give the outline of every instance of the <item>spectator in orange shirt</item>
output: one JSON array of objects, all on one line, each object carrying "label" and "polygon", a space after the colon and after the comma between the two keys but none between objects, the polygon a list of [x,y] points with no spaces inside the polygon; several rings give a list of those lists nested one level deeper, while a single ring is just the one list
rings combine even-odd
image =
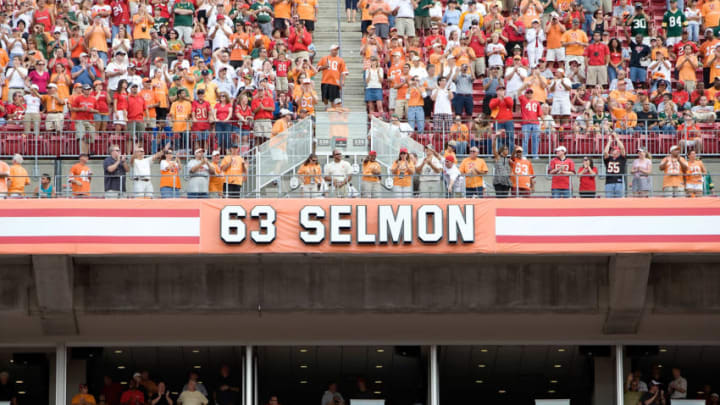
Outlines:
[{"label": "spectator in orange shirt", "polygon": [[391,173],[395,175],[394,180],[394,185],[393,190],[396,198],[412,198],[412,179],[415,172],[414,164],[409,159],[408,149],[401,147],[398,159],[393,164],[391,168]]},{"label": "spectator in orange shirt", "polygon": [[306,160],[300,167],[297,173],[302,183],[303,198],[317,198],[321,196],[321,187],[323,183],[322,174],[322,170],[318,162],[318,157],[313,153],[311,153]]},{"label": "spectator in orange shirt", "polygon": [[454,123],[450,129],[451,138],[456,141],[456,153],[460,155],[465,155],[467,152],[467,147],[469,139],[469,129],[467,125],[463,124],[460,115],[454,117]]},{"label": "spectator in orange shirt", "polygon": [[684,196],[685,192],[683,185],[684,181],[684,175],[687,171],[688,167],[687,161],[680,155],[680,149],[676,144],[670,148],[670,154],[663,158],[660,164],[659,169],[665,173],[663,180],[663,190],[666,197],[680,197]]},{"label": "spectator in orange shirt", "polygon": [[[322,72],[321,86],[322,100],[327,108],[329,102],[340,97],[340,93],[344,83],[345,77],[349,73],[346,67],[344,60],[338,56],[340,46],[334,43],[330,48],[330,55],[322,58],[318,64],[317,70]],[[382,0],[377,0],[381,2]]]},{"label": "spectator in orange shirt", "polygon": [[10,197],[23,197],[25,192],[25,187],[30,185],[30,179],[26,170],[22,167],[23,157],[19,154],[15,154],[12,160],[12,164],[9,169],[9,175],[7,191],[8,191]]},{"label": "spectator in orange shirt", "polygon": [[469,157],[463,160],[459,168],[460,172],[464,174],[466,179],[465,184],[466,196],[473,198],[482,198],[484,189],[483,178],[482,176],[488,173],[488,168],[486,163],[483,159],[478,157],[479,151],[478,147],[471,147]]},{"label": "spectator in orange shirt", "polygon": [[363,175],[361,185],[361,196],[364,198],[376,198],[380,197],[382,193],[381,176],[382,171],[380,164],[376,161],[377,153],[376,151],[370,151],[367,157],[363,160],[362,167],[362,171]]},{"label": "spectator in orange shirt", "polygon": [[69,182],[71,186],[74,197],[90,197],[90,192],[91,178],[93,173],[87,165],[90,156],[86,153],[81,153],[77,163],[71,167],[70,172]]},{"label": "spectator in orange shirt", "polygon": [[220,164],[220,168],[226,177],[225,182],[225,196],[231,198],[239,198],[241,194],[242,186],[245,176],[248,170],[247,163],[240,155],[240,149],[238,144],[233,144],[231,147],[230,154],[224,157]]},{"label": "spectator in orange shirt", "polygon": [[703,193],[703,181],[704,175],[708,172],[704,166],[703,162],[697,159],[697,152],[694,150],[690,150],[687,154],[688,158],[687,163],[687,169],[685,177],[685,187],[688,197],[700,197]]},{"label": "spectator in orange shirt", "polygon": [[510,166],[512,170],[511,177],[512,187],[512,191],[515,195],[522,196],[529,196],[534,189],[535,183],[534,169],[532,163],[527,158],[523,156],[523,148],[517,145],[510,160]]}]

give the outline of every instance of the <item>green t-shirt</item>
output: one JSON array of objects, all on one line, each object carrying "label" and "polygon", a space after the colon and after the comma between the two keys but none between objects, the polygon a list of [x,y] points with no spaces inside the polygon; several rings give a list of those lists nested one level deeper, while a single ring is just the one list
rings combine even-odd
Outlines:
[{"label": "green t-shirt", "polygon": [[[193,14],[185,15],[175,14],[174,25],[175,26],[193,27]],[[175,4],[174,9],[179,9],[195,11],[195,6],[191,3],[186,1],[179,3]]]},{"label": "green t-shirt", "polygon": [[429,9],[427,8],[423,8],[423,7],[428,5],[432,6],[434,1],[430,0],[421,0],[418,5],[418,6],[415,10],[415,16],[422,17],[429,17]]},{"label": "green t-shirt", "polygon": [[168,18],[160,17],[154,17],[154,24],[153,26],[155,30],[159,31],[161,27],[163,24],[167,24],[169,23],[169,19]]},{"label": "green t-shirt", "polygon": [[631,28],[631,36],[634,37],[638,34],[640,34],[644,37],[649,35],[648,25],[648,21],[645,15],[635,15],[629,20],[629,24]]},{"label": "green t-shirt", "polygon": [[[258,23],[264,24],[272,22],[272,15],[266,12],[261,12],[255,15]],[[273,11],[275,10],[272,5],[266,2],[263,3],[255,2],[250,7],[251,10],[257,10],[266,7]]]},{"label": "green t-shirt", "polygon": [[667,10],[664,15],[662,25],[664,29],[665,27],[667,33],[667,37],[680,37],[687,23],[685,15],[679,8],[674,12],[670,11],[672,10]]}]

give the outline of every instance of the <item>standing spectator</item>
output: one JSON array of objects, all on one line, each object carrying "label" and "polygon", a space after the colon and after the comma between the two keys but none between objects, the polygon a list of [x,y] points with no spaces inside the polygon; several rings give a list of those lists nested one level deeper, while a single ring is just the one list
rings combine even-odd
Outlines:
[{"label": "standing spectator", "polygon": [[33,84],[29,87],[30,91],[23,97],[25,104],[24,131],[26,134],[30,134],[31,123],[33,128],[33,132],[36,137],[39,135],[41,116],[41,110],[42,100],[39,93],[38,86],[39,85]]},{"label": "standing spectator", "polygon": [[648,18],[644,11],[642,5],[636,2],[635,11],[630,17],[625,20],[626,25],[630,26],[630,35],[633,37],[637,37],[637,35],[641,35],[643,37],[649,37],[649,29]]},{"label": "standing spectator", "polygon": [[128,103],[127,116],[129,133],[132,144],[141,143],[144,137],[146,120],[149,116],[149,111],[144,97],[139,94],[139,84],[133,83],[131,87],[131,91],[128,97]]},{"label": "standing spectator", "polygon": [[588,45],[588,39],[586,33],[580,29],[580,22],[576,17],[572,21],[572,28],[562,34],[561,41],[562,44],[565,48],[565,69],[568,70],[570,66],[570,61],[577,61],[580,65],[580,69],[584,71],[585,69],[585,61],[583,56],[585,55],[585,49]]},{"label": "standing spectator", "polygon": [[465,189],[463,178],[458,168],[455,163],[455,155],[447,155],[444,160],[443,175],[446,188],[447,196],[451,198],[463,198]]},{"label": "standing spectator", "polygon": [[452,78],[456,88],[456,90],[453,97],[454,111],[456,115],[460,115],[464,114],[471,116],[473,112],[473,84],[474,78],[471,72],[468,64],[462,64],[460,69],[456,70]]},{"label": "standing spectator", "polygon": [[183,88],[177,92],[177,99],[172,104],[168,115],[172,124],[172,129],[173,135],[170,137],[174,138],[175,142],[185,139],[186,134],[190,127],[192,114],[192,105],[188,99],[188,94],[187,90]]},{"label": "standing spectator", "polygon": [[393,189],[395,198],[412,198],[412,178],[415,173],[415,167],[413,163],[409,158],[409,154],[407,148],[401,148],[399,154],[398,159],[396,159],[391,168],[391,173],[395,175]]},{"label": "standing spectator", "polygon": [[[626,155],[625,147],[623,143],[618,137],[616,133],[612,132],[605,147],[603,154],[603,159],[605,166],[606,177],[605,180],[605,198],[623,198],[625,194]],[[617,143],[617,146],[611,147],[613,142]]]},{"label": "standing spectator", "polygon": [[518,96],[518,90],[522,87],[523,83],[529,75],[528,71],[522,64],[522,57],[518,55],[513,57],[513,62],[512,66],[508,67],[505,72],[506,94],[509,97],[516,103],[519,101]]},{"label": "standing spectator", "polygon": [[109,147],[110,156],[106,157],[103,162],[104,176],[104,190],[106,199],[112,199],[121,197],[126,191],[126,178],[127,174],[130,170],[125,157],[121,152],[120,147],[114,144]]},{"label": "standing spectator", "polygon": [[585,50],[585,63],[587,67],[587,79],[586,83],[588,86],[600,84],[600,85],[604,86],[608,85],[608,67],[610,60],[610,52],[608,47],[605,43],[601,42],[601,34],[597,31],[593,33],[593,43],[588,46]]},{"label": "standing spectator", "polygon": [[548,62],[552,62],[556,65],[565,61],[565,49],[562,43],[563,42],[562,38],[566,30],[565,26],[560,22],[558,14],[553,11],[550,15],[550,19],[545,28],[547,40],[547,49],[548,47],[546,58]]},{"label": "standing spectator", "polygon": [[[317,70],[322,72],[321,86],[322,100],[327,109],[328,102],[341,97],[341,91],[345,80],[345,76],[349,74],[343,59],[338,56],[339,49],[339,45],[335,44],[330,47],[330,55],[322,58],[318,64]],[[384,0],[377,0],[381,2]]]},{"label": "standing spectator", "polygon": [[687,6],[684,11],[685,16],[687,20],[687,26],[686,31],[688,35],[688,40],[694,43],[699,43],[699,34],[700,26],[702,15],[699,9],[695,0],[689,0]]},{"label": "standing spectator", "polygon": [[[395,4],[397,7],[393,10],[395,15],[395,28],[397,28],[397,34],[405,41],[406,39],[415,37],[415,33],[416,29],[414,20],[415,16],[414,11],[418,4],[418,0],[397,0]],[[353,13],[353,22],[354,22],[356,9]],[[346,0],[349,1],[356,1],[354,0]]]},{"label": "standing spectator", "polygon": [[71,75],[74,83],[85,84],[91,85],[96,79],[98,75],[94,67],[89,64],[89,56],[84,52],[79,55],[80,64],[72,67],[71,71]]},{"label": "standing spectator", "polygon": [[70,170],[69,183],[71,184],[72,192],[74,197],[90,197],[90,185],[93,172],[91,170],[87,165],[90,156],[86,153],[81,153],[76,164],[72,166]]},{"label": "standing spectator", "polygon": [[524,149],[517,145],[513,154],[510,160],[510,164],[512,171],[511,177],[513,194],[517,196],[529,196],[534,189],[535,183],[534,169],[532,164],[523,154]]},{"label": "standing spectator", "polygon": [[321,186],[323,185],[322,170],[318,162],[318,157],[312,152],[298,170],[297,175],[299,176],[302,183],[301,187],[303,192],[303,197],[308,198],[317,198],[321,196]]},{"label": "standing spectator", "polygon": [[[132,167],[133,193],[133,198],[152,198],[154,190],[153,189],[151,174],[151,164],[155,161],[161,158],[170,147],[170,144],[166,144],[163,150],[158,152],[153,155],[145,156],[143,147],[138,144],[135,148],[134,152],[130,159],[130,164]],[[138,384],[138,389],[146,390],[144,385]]]},{"label": "standing spectator", "polygon": [[393,11],[387,3],[383,0],[369,0],[370,4],[367,6],[368,12],[372,17],[372,27],[374,25],[377,36],[384,40],[387,40],[389,36],[389,17]]},{"label": "standing spectator", "polygon": [[536,18],[532,20],[531,27],[525,32],[525,38],[527,45],[527,51],[530,68],[535,68],[537,65],[540,58],[542,58],[544,51],[544,43],[546,39],[545,33],[541,27],[539,19]]},{"label": "standing spectator", "polygon": [[182,187],[181,180],[179,176],[180,170],[180,164],[179,164],[172,148],[170,147],[163,148],[164,156],[160,163],[160,171],[161,175],[160,184],[160,193],[162,199],[171,198],[176,198],[180,196],[180,191]]},{"label": "standing spectator", "polygon": [[108,62],[108,49],[107,42],[112,36],[107,24],[102,23],[102,18],[97,14],[93,19],[92,26],[88,27],[85,33],[85,37],[88,49],[97,49],[98,55],[104,64]]},{"label": "standing spectator", "polygon": [[489,105],[491,100],[495,98],[497,94],[497,87],[503,84],[503,80],[500,76],[500,72],[501,68],[497,66],[491,66],[489,70],[490,75],[483,80],[483,89],[485,94],[483,100],[483,116],[489,117],[491,114],[490,106]]},{"label": "standing spectator", "polygon": [[[699,197],[703,195],[704,176],[708,173],[702,161],[697,158],[697,153],[695,150],[691,150],[687,153],[688,159],[688,169],[685,178],[685,187],[688,197]],[[684,381],[685,392],[682,394],[686,394],[687,381],[684,378],[680,377],[680,382],[676,377],[675,381],[671,382],[669,388],[671,392],[671,398],[674,393],[681,394],[680,390],[682,389]],[[673,392],[673,383],[677,386]]]},{"label": "standing spectator", "polygon": [[442,192],[441,184],[443,168],[441,162],[441,158],[438,153],[433,150],[430,144],[426,144],[424,148],[425,156],[420,163],[416,165],[416,173],[419,173],[419,190],[421,198],[425,198],[440,197]]},{"label": "standing spectator", "polygon": [[500,146],[499,143],[498,137],[493,138],[493,149],[494,169],[493,184],[495,191],[496,197],[501,198],[506,198],[509,194],[512,184],[510,179],[511,169],[511,158],[509,155],[509,149],[507,145]]},{"label": "standing spectator", "polygon": [[174,4],[173,10],[174,16],[173,30],[177,32],[181,41],[185,44],[188,44],[192,42],[192,34],[194,21],[193,16],[195,11],[195,7],[193,3],[187,0],[180,0]]},{"label": "standing spectator", "polygon": [[460,172],[465,175],[465,185],[466,197],[479,198],[483,198],[483,178],[482,176],[488,173],[488,168],[484,160],[478,157],[479,151],[478,147],[470,147],[470,156],[463,160],[459,168]]},{"label": "standing spectator", "polygon": [[98,111],[96,105],[96,99],[90,95],[91,87],[88,83],[82,86],[82,94],[73,98],[71,104],[70,110],[72,119],[75,123],[76,131],[76,136],[79,142],[81,154],[89,152],[89,144],[95,141],[95,128],[92,124],[93,117]]},{"label": "standing spectator", "polygon": [[431,97],[434,102],[433,117],[433,130],[444,135],[445,133],[449,132],[453,116],[451,106],[451,101],[453,98],[453,93],[450,89],[450,83],[446,77],[440,77],[438,80],[437,87],[432,92]]},{"label": "standing spectator", "polygon": [[[189,405],[207,405],[209,402],[207,398],[203,393],[199,391],[197,386],[197,382],[193,380],[190,380],[187,385],[186,389],[181,393],[178,399],[178,404]],[[196,197],[191,197],[188,192],[188,198],[204,198],[200,196]],[[203,159],[208,160],[204,156]]]},{"label": "standing spectator", "polygon": [[552,175],[551,190],[552,198],[571,198],[570,179],[570,175],[575,175],[575,167],[574,162],[566,157],[567,149],[563,146],[559,146],[555,149],[556,157],[552,159],[549,165],[549,174]]},{"label": "standing spectator", "polygon": [[669,8],[665,13],[663,17],[662,26],[666,33],[666,44],[668,47],[672,47],[681,40],[684,29],[688,24],[686,17],[682,9],[678,9],[678,0],[668,0],[669,4]]},{"label": "standing spectator", "polygon": [[560,68],[555,71],[555,77],[550,84],[549,90],[552,94],[552,106],[551,113],[553,117],[559,119],[561,124],[566,123],[571,113],[571,108],[570,93],[572,86],[570,79],[564,77],[564,70]]},{"label": "standing spectator", "polygon": [[640,404],[647,405],[665,405],[665,398],[664,393],[659,387],[659,383],[653,383],[650,387],[649,391],[643,393],[640,399]]},{"label": "standing spectator", "polygon": [[157,384],[157,392],[153,394],[153,395],[149,397],[149,405],[173,405],[173,401],[170,396],[170,392],[167,388],[166,382],[160,380]]},{"label": "standing spectator", "polygon": [[104,397],[107,405],[119,405],[122,392],[122,388],[121,384],[114,382],[110,376],[104,376],[104,383],[102,388],[100,392],[100,396]]},{"label": "standing spectator", "polygon": [[692,45],[689,44],[684,46],[684,51],[682,55],[678,56],[675,66],[678,76],[679,81],[683,82],[688,93],[692,93],[696,87],[696,71],[699,66],[697,57],[693,49]]},{"label": "standing spectator", "polygon": [[[194,158],[187,163],[187,170],[189,179],[186,186],[188,198],[208,198],[209,194],[209,176],[215,173],[214,169],[205,155],[205,149],[199,148],[194,151]],[[197,385],[196,381],[191,379],[188,383],[189,391],[194,391]],[[182,402],[182,395],[178,402]]]},{"label": "standing spectator", "polygon": [[634,41],[630,45],[631,49],[630,68],[630,79],[636,87],[644,87],[647,81],[647,62],[644,61],[650,56],[650,47],[643,43],[643,38],[642,34],[638,34],[634,37]]},{"label": "standing spectator", "polygon": [[583,166],[576,172],[579,177],[579,194],[581,198],[595,198],[596,194],[596,179],[598,171],[590,157],[586,156],[583,159]]},{"label": "standing spectator", "polygon": [[505,87],[501,85],[496,88],[497,94],[496,98],[495,98],[490,101],[490,107],[493,117],[496,121],[496,131],[504,131],[506,145],[514,145],[514,138],[513,107],[514,104],[512,98],[505,95]]},{"label": "standing spectator", "polygon": [[522,122],[522,130],[523,138],[521,151],[529,150],[528,145],[529,140],[532,140],[532,155],[534,159],[538,157],[539,140],[540,130],[539,121],[541,113],[541,103],[538,101],[533,99],[533,88],[528,88],[525,92],[525,94],[519,96],[519,100],[521,108]]},{"label": "standing spectator", "polygon": [[505,24],[502,33],[505,38],[507,38],[506,49],[509,54],[514,47],[520,46],[521,50],[523,49],[525,37],[525,26],[520,18],[520,8],[516,6],[512,8],[510,18],[505,20]]},{"label": "standing spectator", "polygon": [[270,138],[272,133],[272,124],[271,120],[273,116],[275,101],[272,92],[268,87],[268,82],[266,78],[260,80],[260,87],[253,99],[251,106],[254,115],[253,120],[254,123],[253,130],[255,138]]},{"label": "standing spectator", "polygon": [[376,160],[377,154],[376,151],[370,151],[362,163],[362,171],[363,175],[361,183],[361,196],[364,198],[380,198],[382,191],[381,177],[382,169],[380,165]]},{"label": "standing spectator", "polygon": [[19,154],[15,154],[12,159],[12,164],[9,169],[9,175],[7,187],[7,191],[10,197],[23,197],[25,193],[25,189],[30,183],[30,179],[25,168],[22,167],[23,157]]},{"label": "standing spectator", "polygon": [[[687,396],[687,380],[681,376],[681,370],[675,366],[672,370],[673,379],[668,385],[668,393],[671,399],[685,399]],[[704,169],[701,162],[696,163],[695,159],[695,155],[693,152],[693,163],[701,168],[700,171],[702,174],[702,169]],[[689,170],[690,169],[689,162],[685,173],[696,174]],[[702,187],[697,191],[701,196],[702,192]]]},{"label": "standing spectator", "polygon": [[[349,162],[342,159],[342,153],[338,150],[333,150],[332,154],[333,160],[325,165],[324,170],[324,178],[330,185],[330,195],[334,197],[345,197],[348,195],[349,189],[348,185],[352,178],[352,168]],[[332,387],[334,383],[329,386]]]},{"label": "standing spectator", "polygon": [[687,162],[680,154],[680,148],[675,145],[670,148],[670,154],[663,158],[660,164],[659,169],[665,173],[663,180],[663,190],[666,197],[680,197],[684,196],[684,179],[683,174],[687,172],[688,167]]},{"label": "standing spectator", "polygon": [[[421,79],[415,75],[410,81],[410,86],[407,92],[408,104],[408,124],[417,132],[423,132],[425,127],[424,99],[427,95],[425,88],[421,83]],[[472,106],[472,98],[470,102]]]},{"label": "standing spectator", "polygon": [[204,149],[208,148],[211,112],[211,106],[209,102],[205,100],[205,90],[200,88],[197,92],[197,99],[191,102],[192,116],[192,123],[191,130],[195,138],[199,145],[197,146]]}]

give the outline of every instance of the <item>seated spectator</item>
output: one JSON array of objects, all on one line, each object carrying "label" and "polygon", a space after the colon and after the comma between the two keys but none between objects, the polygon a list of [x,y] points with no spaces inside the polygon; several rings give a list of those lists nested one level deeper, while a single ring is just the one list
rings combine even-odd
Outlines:
[{"label": "seated spectator", "polygon": [[692,115],[697,122],[713,122],[716,118],[714,110],[714,106],[710,105],[706,96],[702,96],[699,100],[698,105],[692,107],[691,110]]},{"label": "seated spectator", "polygon": [[74,396],[71,401],[71,405],[96,405],[95,397],[88,393],[88,388],[86,384],[80,384],[79,389],[79,393]]},{"label": "seated spectator", "polygon": [[186,385],[183,390],[178,399],[178,403],[185,405],[207,405],[209,402],[205,394],[202,393],[198,388],[198,382],[191,379]]}]

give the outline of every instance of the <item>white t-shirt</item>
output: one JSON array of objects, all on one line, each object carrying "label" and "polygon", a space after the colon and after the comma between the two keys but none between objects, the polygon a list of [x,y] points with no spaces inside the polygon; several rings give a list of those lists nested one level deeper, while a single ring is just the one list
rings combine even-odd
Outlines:
[{"label": "white t-shirt", "polygon": [[26,68],[21,68],[23,67],[18,68],[12,67],[14,68],[9,68],[6,72],[5,76],[8,81],[8,88],[25,88],[25,83],[20,74],[21,72],[23,76],[27,77],[28,72]]},{"label": "white t-shirt", "polygon": [[41,98],[34,96],[30,94],[28,94],[23,96],[24,100],[26,104],[26,113],[40,113]]},{"label": "white t-shirt", "polygon": [[449,186],[452,181],[455,181],[453,185],[453,192],[463,192],[465,188],[464,180],[460,179],[461,173],[456,165],[454,163],[449,169],[445,164],[445,159],[442,163],[443,167],[443,174],[445,181],[446,186]]},{"label": "white t-shirt", "polygon": [[[488,66],[503,66],[503,59],[501,54],[494,54],[489,56],[488,61]],[[488,55],[493,52],[505,48],[502,44],[498,42],[497,44],[493,43],[489,43],[486,47],[486,51]]]},{"label": "white t-shirt", "polygon": [[427,157],[427,155],[423,160],[424,164],[422,167],[419,180],[422,182],[435,182],[440,181],[440,173],[436,173],[433,169],[433,166],[436,167],[440,166],[442,163],[434,156]]},{"label": "white t-shirt", "polygon": [[[671,399],[679,399],[687,397],[687,381],[684,377],[679,377],[671,382],[671,383],[668,385],[674,389],[671,395]],[[686,392],[679,392],[678,389],[682,389]]]},{"label": "white t-shirt", "polygon": [[100,13],[101,12],[108,13],[108,17],[104,17],[100,19],[105,26],[109,27],[110,26],[109,21],[111,13],[112,15],[112,10],[111,6],[107,4],[102,4],[104,5],[94,5],[91,9],[93,15],[99,15]]},{"label": "white t-shirt", "polygon": [[152,157],[147,157],[142,159],[134,159],[133,161],[132,172],[134,177],[141,177],[145,178],[150,177],[151,173],[151,169]]},{"label": "white t-shirt", "polygon": [[196,390],[197,391],[183,391],[179,397],[178,402],[183,405],[196,405],[207,404],[208,400],[203,394]]},{"label": "white t-shirt", "polygon": [[434,114],[452,114],[452,110],[450,101],[449,96],[449,91],[446,89],[442,89],[438,88],[438,89],[433,90],[433,94],[436,94],[434,109]]},{"label": "white t-shirt", "polygon": [[555,85],[553,93],[553,101],[561,101],[570,100],[570,90],[566,90],[566,88],[560,83],[565,83],[566,87],[571,89],[572,83],[568,78],[563,78],[561,79],[553,79],[557,84]]},{"label": "white t-shirt", "polygon": [[115,72],[122,70],[126,71],[122,74],[108,78],[108,88],[111,90],[117,90],[118,82],[123,79],[127,80],[128,77],[127,72],[127,65],[123,63],[118,63],[114,61],[109,62],[105,70],[106,73]]},{"label": "white t-shirt", "polygon": [[517,70],[517,74],[513,75],[511,79],[506,81],[506,90],[508,93],[512,92],[516,92],[522,85],[525,79],[528,75],[528,71],[523,67],[515,68],[517,67],[509,67],[506,72],[505,77],[509,77],[511,73],[515,70]]},{"label": "white t-shirt", "polygon": [[411,0],[397,0],[396,6],[398,6],[398,10],[396,18],[414,18],[414,8],[412,4]]},{"label": "white t-shirt", "polygon": [[327,176],[331,176],[333,181],[344,181],[348,175],[352,175],[352,168],[349,162],[342,160],[339,162],[332,161],[326,164],[324,168],[324,172]]},{"label": "white t-shirt", "polygon": [[382,89],[382,82],[384,75],[383,68],[377,68],[375,69],[367,69],[365,72],[365,76],[369,79],[366,83],[366,89]]}]

